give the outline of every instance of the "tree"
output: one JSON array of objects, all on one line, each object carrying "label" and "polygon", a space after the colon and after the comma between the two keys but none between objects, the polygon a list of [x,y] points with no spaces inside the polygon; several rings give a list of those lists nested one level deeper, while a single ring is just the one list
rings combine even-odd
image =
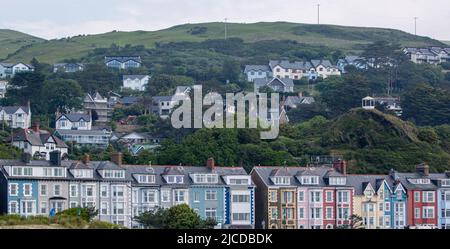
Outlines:
[{"label": "tree", "polygon": [[348,224],[346,224],[339,227],[337,228],[344,229],[364,229],[364,225],[362,221],[362,217],[359,216],[355,214],[353,214],[349,217],[350,223]]},{"label": "tree", "polygon": [[140,224],[145,228],[150,229],[162,229],[166,227],[168,209],[159,208],[154,210],[144,212],[137,216],[133,218],[134,220]]},{"label": "tree", "polygon": [[240,66],[238,62],[234,60],[230,59],[223,61],[222,70],[222,76],[224,81],[236,82],[239,80],[240,70]]},{"label": "tree", "polygon": [[46,99],[42,97],[43,88],[45,77],[42,73],[36,72],[23,72],[15,74],[15,75],[10,82],[10,87],[6,94],[7,101],[19,105],[26,105],[29,100],[31,103],[31,108],[34,114],[47,113],[47,103]]},{"label": "tree", "polygon": [[72,109],[78,109],[82,107],[82,100],[83,92],[81,87],[77,82],[73,80],[59,79],[53,79],[51,80],[45,81],[43,89],[43,94],[48,101],[48,113],[53,113],[57,110],[64,112],[68,111]]},{"label": "tree", "polygon": [[70,208],[57,213],[56,216],[66,216],[79,217],[87,222],[94,220],[92,219],[98,215],[98,210],[95,209],[95,207],[76,207],[74,208]]}]

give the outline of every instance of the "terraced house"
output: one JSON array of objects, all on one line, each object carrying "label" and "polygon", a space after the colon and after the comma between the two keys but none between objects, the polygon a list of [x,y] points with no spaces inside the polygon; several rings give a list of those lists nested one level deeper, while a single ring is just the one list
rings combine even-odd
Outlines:
[{"label": "terraced house", "polygon": [[346,167],[345,161],[336,162],[332,165],[324,165],[316,167],[266,167],[260,166],[254,167],[251,173],[252,178],[257,187],[256,196],[257,205],[256,220],[256,227],[274,229],[278,228],[305,229],[330,229],[343,226],[349,224],[352,213],[353,188],[347,184]]},{"label": "terraced house", "polygon": [[240,167],[216,167],[213,159],[209,159],[207,167],[181,166],[122,165],[122,153],[114,153],[110,161],[91,161],[87,154],[79,161],[61,160],[61,155],[59,151],[52,151],[50,155],[50,160],[34,160],[27,154],[20,160],[0,160],[1,173],[0,177],[1,201],[0,213],[17,214],[26,216],[37,215],[47,215],[69,208],[80,207],[95,207],[99,212],[97,219],[131,227],[139,227],[138,223],[133,223],[132,217],[149,210],[153,210],[159,207],[166,208],[180,204],[188,204],[204,219],[209,218],[216,219],[220,228],[254,228],[255,201],[254,196],[254,187],[248,174]]}]

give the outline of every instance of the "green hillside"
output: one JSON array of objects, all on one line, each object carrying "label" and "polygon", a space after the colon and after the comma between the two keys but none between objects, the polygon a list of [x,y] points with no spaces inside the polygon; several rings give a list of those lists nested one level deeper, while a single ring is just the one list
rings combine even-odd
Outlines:
[{"label": "green hillside", "polygon": [[[386,40],[399,43],[405,46],[415,46],[444,45],[440,42],[426,37],[418,37],[405,32],[391,29],[356,27],[348,27],[329,25],[318,25],[281,22],[261,22],[252,24],[228,23],[228,37],[238,37],[249,43],[264,40],[293,40],[307,44],[321,45],[346,51],[359,51],[363,45],[378,40]],[[167,29],[156,31],[110,32],[105,34],[77,36],[72,38],[47,41],[24,48],[8,58],[8,61],[28,61],[35,57],[40,61],[50,63],[58,62],[64,59],[76,59],[85,56],[90,51],[96,48],[107,47],[114,43],[121,46],[128,44],[135,45],[143,45],[148,48],[154,47],[156,43],[178,42],[185,41],[198,42],[210,39],[222,39],[224,35],[224,23],[214,23],[188,24],[175,26]]]},{"label": "green hillside", "polygon": [[450,41],[441,41],[444,43],[449,46],[450,46]]},{"label": "green hillside", "polygon": [[14,53],[15,52],[19,49],[23,47],[31,44],[35,44],[43,41],[43,39],[39,38],[19,32],[11,30],[4,29],[0,29],[0,59],[5,58],[10,54]]}]

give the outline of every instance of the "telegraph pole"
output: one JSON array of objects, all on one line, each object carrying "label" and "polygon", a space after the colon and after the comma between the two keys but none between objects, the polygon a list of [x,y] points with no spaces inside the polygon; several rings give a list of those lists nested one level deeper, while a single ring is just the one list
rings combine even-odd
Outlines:
[{"label": "telegraph pole", "polygon": [[416,37],[417,35],[417,21],[418,17],[414,17],[415,32]]},{"label": "telegraph pole", "polygon": [[227,38],[227,22],[228,18],[226,18],[224,19],[225,23],[224,21],[225,29],[225,41]]},{"label": "telegraph pole", "polygon": [[317,24],[320,24],[320,4],[317,4]]}]

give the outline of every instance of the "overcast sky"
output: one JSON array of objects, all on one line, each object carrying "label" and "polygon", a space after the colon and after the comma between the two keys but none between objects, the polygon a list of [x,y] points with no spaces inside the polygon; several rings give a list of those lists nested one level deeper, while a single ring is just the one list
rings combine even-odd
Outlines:
[{"label": "overcast sky", "polygon": [[249,23],[263,21],[284,21],[304,23],[316,23],[317,15],[316,4],[321,3],[321,23],[354,26],[384,27],[398,29],[414,33],[414,16],[419,17],[417,24],[418,34],[442,40],[450,40],[450,0],[444,0],[94,0],[0,0],[1,11],[0,18],[0,28],[9,28],[49,39],[82,34],[92,34],[108,32],[114,30],[130,31],[137,30],[157,30],[184,23],[191,23],[221,21],[226,17],[231,22]]}]

